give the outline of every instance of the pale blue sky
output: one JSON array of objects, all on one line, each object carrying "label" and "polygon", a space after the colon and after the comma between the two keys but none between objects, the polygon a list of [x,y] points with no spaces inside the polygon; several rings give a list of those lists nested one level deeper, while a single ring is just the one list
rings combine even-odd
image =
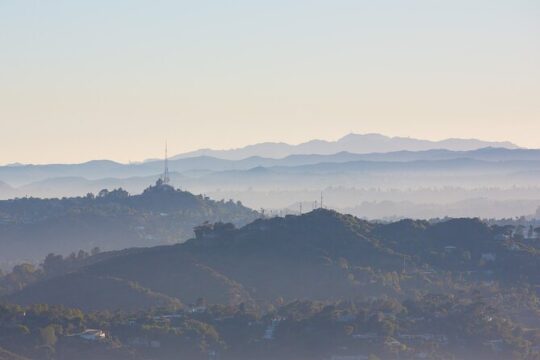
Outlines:
[{"label": "pale blue sky", "polygon": [[333,0],[213,1],[72,1],[0,0],[0,162],[76,162],[96,158],[108,158],[121,161],[139,160],[160,155],[166,137],[173,154],[203,147],[228,148],[271,139],[296,143],[313,138],[335,139],[349,132],[370,132],[435,139],[450,137],[477,137],[489,140],[511,140],[523,146],[540,147],[540,0],[370,1]]}]

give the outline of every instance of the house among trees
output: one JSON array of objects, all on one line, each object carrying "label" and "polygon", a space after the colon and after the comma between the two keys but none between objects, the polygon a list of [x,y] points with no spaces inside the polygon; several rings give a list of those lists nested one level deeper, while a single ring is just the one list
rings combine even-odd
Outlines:
[{"label": "house among trees", "polygon": [[107,337],[104,331],[96,329],[88,329],[78,334],[73,335],[82,339],[90,341],[98,341],[103,340]]}]

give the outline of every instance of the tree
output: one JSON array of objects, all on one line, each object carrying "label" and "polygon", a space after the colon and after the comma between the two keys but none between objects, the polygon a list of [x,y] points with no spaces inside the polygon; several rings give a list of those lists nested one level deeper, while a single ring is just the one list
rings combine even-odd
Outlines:
[{"label": "tree", "polygon": [[530,224],[528,231],[527,236],[529,239],[533,238],[534,232],[533,226],[531,225]]},{"label": "tree", "polygon": [[354,330],[354,326],[349,325],[345,325],[347,326],[344,326],[344,331],[347,336],[351,336],[353,334]]},{"label": "tree", "polygon": [[16,330],[21,334],[26,335],[30,334],[30,331],[28,327],[24,325],[17,325]]},{"label": "tree", "polygon": [[501,229],[500,233],[504,234],[505,235],[511,236],[515,229],[515,226],[511,225],[505,225],[499,228]]},{"label": "tree", "polygon": [[525,226],[524,226],[520,224],[515,228],[514,237],[517,239],[523,239],[524,236]]},{"label": "tree", "polygon": [[43,345],[48,346],[54,347],[57,341],[57,339],[55,329],[53,325],[49,325],[46,327],[41,329],[40,332],[40,338]]},{"label": "tree", "polygon": [[54,253],[50,253],[45,259],[42,266],[44,270],[46,275],[55,275],[64,272],[65,268],[65,264],[62,256],[60,255],[55,255]]},{"label": "tree", "polygon": [[83,250],[79,250],[78,254],[77,255],[77,260],[82,260],[88,257],[89,255],[88,253]]},{"label": "tree", "polygon": [[101,189],[103,190],[99,191],[98,196],[99,198],[103,198],[107,196],[109,192],[107,189]]},{"label": "tree", "polygon": [[107,198],[112,199],[118,200],[125,199],[129,197],[129,193],[125,190],[121,188],[119,188],[113,190],[107,194]]},{"label": "tree", "polygon": [[34,266],[34,265],[28,263],[24,263],[19,265],[14,266],[12,273],[20,275],[25,276],[26,276],[35,272],[36,270]]},{"label": "tree", "polygon": [[6,275],[7,280],[9,281],[11,290],[19,290],[31,283],[37,280],[41,274],[41,272],[36,271],[36,269],[32,264],[25,263],[15,266],[10,274]]},{"label": "tree", "polygon": [[205,307],[207,306],[207,302],[205,298],[201,297],[199,297],[198,299],[197,297],[196,304],[194,304],[198,307]]},{"label": "tree", "polygon": [[390,320],[388,319],[383,319],[378,325],[378,333],[384,336],[393,336],[396,330],[396,324]]}]

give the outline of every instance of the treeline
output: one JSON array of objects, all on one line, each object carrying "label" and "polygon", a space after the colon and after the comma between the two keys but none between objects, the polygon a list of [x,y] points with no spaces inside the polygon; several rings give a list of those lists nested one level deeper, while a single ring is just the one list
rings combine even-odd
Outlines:
[{"label": "treeline", "polygon": [[64,256],[51,253],[44,259],[42,263],[37,266],[30,263],[24,263],[14,266],[11,271],[5,273],[0,270],[0,297],[20,290],[33,283],[76,270],[95,261],[98,261],[98,256],[101,252],[100,247],[95,247],[89,252],[80,249],[77,253],[73,252],[69,256]]},{"label": "treeline", "polygon": [[[420,357],[432,359],[540,359],[536,344],[540,343],[540,331],[522,328],[503,316],[498,311],[470,292],[460,297],[445,295],[428,295],[404,301],[386,297],[370,300],[345,300],[330,302],[300,300],[288,303],[279,298],[263,307],[245,305],[207,305],[203,298],[184,308],[158,308],[136,312],[102,312],[84,313],[79,310],[56,306],[38,305],[27,307],[12,305],[0,305],[0,346],[15,353],[35,359],[72,359],[75,353],[77,359],[175,359],[179,358],[202,359],[330,359],[334,356],[363,356],[370,359],[412,359]],[[83,334],[103,334],[92,338]]]}]

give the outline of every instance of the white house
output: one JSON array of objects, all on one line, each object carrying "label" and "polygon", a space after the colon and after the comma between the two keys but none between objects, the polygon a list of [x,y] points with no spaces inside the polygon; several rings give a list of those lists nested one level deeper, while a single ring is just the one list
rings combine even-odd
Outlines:
[{"label": "white house", "polygon": [[205,313],[207,309],[206,306],[191,306],[189,310],[190,313],[195,313],[200,314]]},{"label": "white house", "polygon": [[88,329],[80,333],[75,335],[85,340],[92,341],[96,341],[103,340],[107,337],[104,331],[96,329]]}]

